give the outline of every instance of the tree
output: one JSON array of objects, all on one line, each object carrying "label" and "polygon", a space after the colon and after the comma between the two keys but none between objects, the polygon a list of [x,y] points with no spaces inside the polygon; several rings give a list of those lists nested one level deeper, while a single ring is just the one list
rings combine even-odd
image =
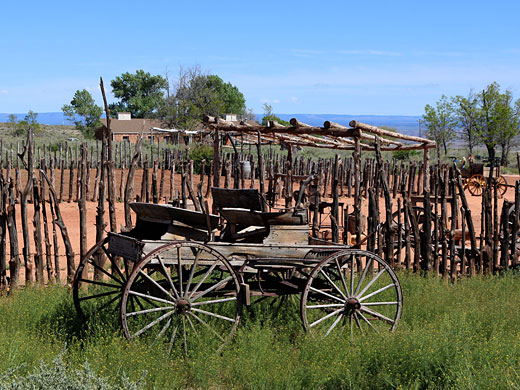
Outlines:
[{"label": "tree", "polygon": [[74,96],[69,105],[63,105],[62,110],[67,119],[75,125],[77,129],[79,129],[86,138],[93,138],[95,129],[101,125],[100,120],[103,111],[101,107],[96,105],[94,100],[90,93],[84,89],[75,91]]},{"label": "tree", "polygon": [[495,158],[496,146],[499,145],[502,150],[502,165],[507,165],[507,159],[512,140],[519,134],[519,122],[518,111],[516,107],[520,106],[518,102],[513,105],[512,93],[508,90],[504,93],[500,93],[500,85],[495,82],[486,87],[482,92],[478,94],[479,106],[476,124],[478,135],[481,141],[486,146],[488,153],[488,157],[492,162]]},{"label": "tree", "polygon": [[121,100],[110,105],[111,112],[130,112],[134,118],[151,118],[157,116],[164,102],[164,94],[168,87],[167,80],[159,75],[152,76],[149,72],[145,72],[142,70],[137,70],[135,74],[125,73],[111,81],[112,92],[116,98]]},{"label": "tree", "polygon": [[168,91],[168,95],[166,99],[166,104],[162,107],[161,116],[169,126],[190,129],[194,127],[199,123],[204,115],[217,116],[229,113],[233,113],[242,116],[246,115],[246,109],[244,96],[237,88],[230,83],[226,83],[218,76],[205,74],[198,65],[187,69],[180,68],[178,77],[176,81]]},{"label": "tree", "polygon": [[464,141],[468,148],[471,155],[473,154],[473,150],[480,142],[476,124],[478,113],[478,99],[471,90],[467,98],[462,96],[457,96],[451,100],[456,108],[456,113],[459,122],[461,139]]},{"label": "tree", "polygon": [[445,155],[447,152],[447,147],[450,142],[456,138],[456,134],[455,130],[457,125],[457,119],[453,105],[444,94],[438,102],[437,102],[435,107],[426,104],[425,113],[423,116],[427,129],[426,134],[428,138],[436,141],[438,145],[442,145]]},{"label": "tree", "polygon": [[286,121],[279,118],[278,116],[274,115],[273,111],[272,106],[266,103],[264,103],[263,107],[264,111],[264,115],[262,119],[262,125],[267,127],[268,121],[275,121],[285,126],[290,126],[290,123]]},{"label": "tree", "polygon": [[238,88],[230,83],[225,83],[218,75],[209,75],[207,78],[207,87],[216,93],[218,98],[222,103],[222,112],[217,114],[237,114],[241,116],[245,114],[246,112],[245,98]]},{"label": "tree", "polygon": [[[23,120],[17,122],[14,132],[15,135],[20,136],[26,135],[30,128],[34,129],[33,130],[33,134],[36,134],[40,133],[41,129],[40,125],[37,120],[38,114],[31,110],[29,110]],[[10,120],[15,119],[10,116]]]}]

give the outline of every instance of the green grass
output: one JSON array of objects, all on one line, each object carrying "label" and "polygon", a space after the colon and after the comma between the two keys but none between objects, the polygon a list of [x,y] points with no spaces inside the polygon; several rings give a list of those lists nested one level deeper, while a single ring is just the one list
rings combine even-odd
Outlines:
[{"label": "green grass", "polygon": [[118,326],[116,313],[111,317],[81,323],[75,314],[70,293],[66,288],[26,289],[0,301],[0,375],[15,369],[9,380],[19,379],[38,370],[41,362],[49,365],[60,353],[69,371],[80,370],[87,361],[91,371],[115,385],[125,376],[135,383],[142,378],[146,388],[281,389],[304,388],[327,389],[353,388],[380,389],[446,389],[482,389],[495,388],[520,389],[520,276],[511,274],[498,277],[475,278],[451,284],[436,279],[400,274],[404,295],[404,312],[397,331],[391,334],[365,336],[352,341],[338,334],[318,341],[303,332],[300,323],[297,299],[284,303],[277,315],[275,306],[265,303],[252,306],[245,314],[245,318],[234,339],[220,354],[202,347],[188,357],[178,356],[168,358],[162,349],[124,339]]}]

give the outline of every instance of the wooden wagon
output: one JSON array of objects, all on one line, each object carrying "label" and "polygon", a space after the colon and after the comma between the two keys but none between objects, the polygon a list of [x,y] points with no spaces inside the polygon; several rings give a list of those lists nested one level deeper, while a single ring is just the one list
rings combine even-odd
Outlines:
[{"label": "wooden wagon", "polygon": [[385,261],[371,252],[332,243],[321,245],[309,240],[309,228],[305,210],[297,208],[265,213],[262,198],[257,190],[236,190],[212,188],[213,204],[219,214],[182,209],[168,205],[137,203],[131,205],[137,216],[136,227],[129,232],[111,233],[89,251],[77,269],[73,290],[75,306],[80,316],[86,317],[119,310],[122,329],[128,339],[142,338],[161,346],[170,353],[187,352],[206,339],[203,334],[208,332],[218,349],[233,335],[239,325],[244,307],[269,298],[299,295],[301,320],[304,329],[323,337],[333,332],[344,331],[350,336],[371,331],[395,330],[401,316],[402,306],[402,292],[397,276]]},{"label": "wooden wagon", "polygon": [[[461,169],[461,173],[465,186],[473,196],[480,196],[487,185],[487,178],[489,175],[490,168],[481,163],[470,163],[468,166]],[[500,174],[500,166],[495,166],[493,176],[497,182],[497,190],[500,196],[503,196],[507,190],[508,184],[504,176]]]}]

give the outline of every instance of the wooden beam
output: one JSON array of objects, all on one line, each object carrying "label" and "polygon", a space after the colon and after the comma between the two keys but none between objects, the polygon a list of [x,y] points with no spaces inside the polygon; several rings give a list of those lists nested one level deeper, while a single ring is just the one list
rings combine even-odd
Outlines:
[{"label": "wooden beam", "polygon": [[349,123],[351,127],[372,133],[381,136],[388,136],[394,138],[402,139],[412,141],[430,144],[430,143],[436,145],[435,142],[430,140],[419,137],[405,135],[387,130],[374,126],[370,125],[354,120]]}]

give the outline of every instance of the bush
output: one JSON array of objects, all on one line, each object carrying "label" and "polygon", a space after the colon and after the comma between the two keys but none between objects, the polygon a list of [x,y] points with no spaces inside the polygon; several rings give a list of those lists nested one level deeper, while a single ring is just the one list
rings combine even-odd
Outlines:
[{"label": "bush", "polygon": [[126,389],[135,390],[143,388],[143,384],[132,382],[123,374],[120,379],[120,383],[113,385],[106,379],[97,375],[86,362],[80,369],[70,370],[67,365],[63,360],[62,353],[50,364],[40,363],[40,366],[31,373],[25,376],[18,377],[14,375],[17,370],[10,370],[5,374],[0,376],[0,390],[47,389],[88,390],[92,389],[107,390]]},{"label": "bush", "polygon": [[209,162],[213,160],[213,149],[211,146],[204,144],[197,144],[189,153],[189,157],[194,163],[194,173],[200,173],[202,162],[202,160],[206,160],[206,172],[210,171],[209,170]]},{"label": "bush", "polygon": [[393,157],[398,160],[411,160],[420,155],[420,152],[417,150],[401,150],[393,152]]}]

